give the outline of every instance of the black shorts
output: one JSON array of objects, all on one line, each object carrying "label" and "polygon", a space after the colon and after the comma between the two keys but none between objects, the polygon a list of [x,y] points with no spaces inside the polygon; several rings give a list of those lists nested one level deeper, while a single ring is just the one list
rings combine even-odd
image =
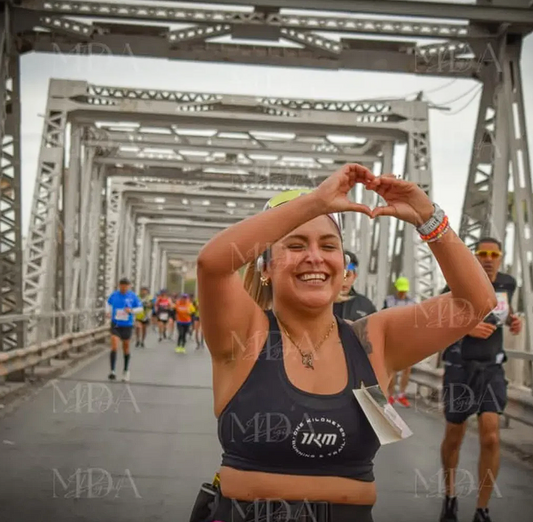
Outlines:
[{"label": "black shorts", "polygon": [[169,319],[175,320],[176,318],[176,311],[174,310],[170,310],[169,313]]},{"label": "black shorts", "polygon": [[443,401],[446,421],[456,424],[462,424],[473,414],[479,415],[486,412],[491,412],[502,414],[507,403],[507,382],[502,365],[496,364],[479,363],[474,360],[461,365],[451,365],[445,366],[443,382]]},{"label": "black shorts", "polygon": [[119,337],[123,341],[131,339],[133,330],[133,326],[122,326],[112,325],[111,328],[111,335]]}]

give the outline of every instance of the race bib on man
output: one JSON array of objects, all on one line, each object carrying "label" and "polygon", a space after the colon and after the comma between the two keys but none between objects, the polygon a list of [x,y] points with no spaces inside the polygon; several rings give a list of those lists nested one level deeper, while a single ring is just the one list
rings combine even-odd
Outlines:
[{"label": "race bib on man", "polygon": [[123,309],[117,309],[115,315],[115,319],[118,321],[125,321],[129,320],[129,313],[127,312]]},{"label": "race bib on man", "polygon": [[496,292],[497,304],[492,313],[498,320],[499,324],[503,325],[507,320],[509,313],[510,309],[507,292],[503,291],[504,292]]},{"label": "race bib on man", "polygon": [[161,312],[159,316],[159,317],[161,321],[165,321],[168,320],[169,314],[166,312]]}]

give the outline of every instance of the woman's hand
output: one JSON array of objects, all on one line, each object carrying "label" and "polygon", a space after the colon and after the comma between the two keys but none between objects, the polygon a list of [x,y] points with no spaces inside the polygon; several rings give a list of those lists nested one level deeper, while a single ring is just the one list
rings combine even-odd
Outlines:
[{"label": "woman's hand", "polygon": [[434,212],[434,207],[430,199],[416,183],[398,179],[393,175],[384,175],[375,178],[366,185],[366,189],[374,191],[385,200],[387,206],[379,206],[373,209],[371,217],[384,216],[392,216],[412,224],[417,227],[421,226],[429,220]]},{"label": "woman's hand", "polygon": [[350,200],[347,193],[354,187],[356,183],[361,183],[368,187],[370,183],[377,179],[367,168],[357,164],[347,164],[330,176],[320,184],[314,192],[314,196],[319,198],[321,203],[325,208],[325,213],[345,212],[347,211],[360,212],[372,217],[372,211],[368,206],[356,203]]}]

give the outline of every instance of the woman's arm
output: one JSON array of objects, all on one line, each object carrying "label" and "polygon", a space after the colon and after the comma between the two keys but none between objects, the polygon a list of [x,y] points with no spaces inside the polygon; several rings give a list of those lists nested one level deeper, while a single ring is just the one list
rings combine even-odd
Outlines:
[{"label": "woman's arm", "polygon": [[444,349],[469,333],[497,304],[493,288],[484,270],[464,243],[451,230],[440,240],[429,245],[436,258],[449,285],[451,292],[427,300],[412,306],[388,309],[374,316],[381,322],[376,326],[383,329],[384,349],[384,358],[388,371],[394,372],[411,366]]},{"label": "woman's arm", "polygon": [[348,210],[361,212],[371,215],[368,207],[348,201],[347,194],[356,182],[367,183],[374,179],[372,173],[365,168],[358,165],[347,165],[324,181],[315,191],[308,195],[301,196],[289,202],[244,220],[220,232],[202,248],[197,259],[197,270],[199,299],[202,310],[202,324],[207,345],[214,357],[234,358],[234,349],[241,349],[248,339],[249,328],[256,323],[256,318],[263,312],[245,290],[238,271],[244,265],[255,260],[273,243],[279,240],[299,226],[323,214]]},{"label": "woman's arm", "polygon": [[[408,367],[447,347],[470,332],[475,325],[496,306],[496,297],[492,286],[485,272],[472,253],[451,229],[438,240],[428,244],[437,261],[450,289],[450,293],[429,299],[416,305],[386,309],[354,323],[353,327],[364,345],[366,350],[379,366],[383,365],[389,374]],[[392,215],[418,227],[428,220],[427,203],[429,199],[415,184],[389,178],[385,178],[382,189],[375,190],[387,200],[388,206],[374,212],[374,215]]]}]

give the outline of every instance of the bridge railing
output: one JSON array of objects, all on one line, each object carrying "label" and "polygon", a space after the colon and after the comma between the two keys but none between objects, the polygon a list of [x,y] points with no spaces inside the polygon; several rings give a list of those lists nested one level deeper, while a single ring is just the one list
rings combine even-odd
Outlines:
[{"label": "bridge railing", "polygon": [[68,311],[57,311],[44,313],[32,314],[25,313],[21,314],[5,315],[0,315],[0,329],[6,324],[22,323],[24,333],[32,332],[29,335],[25,335],[23,343],[25,346],[50,340],[57,338],[65,334],[81,332],[103,325],[105,322],[105,308],[81,308]]},{"label": "bridge railing", "polygon": [[[20,321],[25,326],[31,322],[36,326],[36,336],[32,342],[28,342],[22,347],[8,351],[0,352],[0,378],[10,381],[21,381],[25,379],[27,372],[44,363],[49,365],[54,358],[62,357],[70,351],[79,351],[106,338],[109,334],[109,327],[105,323],[105,308],[53,312],[40,314],[25,314],[0,316],[0,329],[4,323],[12,324]],[[66,332],[51,338],[50,333],[54,331]]]}]

